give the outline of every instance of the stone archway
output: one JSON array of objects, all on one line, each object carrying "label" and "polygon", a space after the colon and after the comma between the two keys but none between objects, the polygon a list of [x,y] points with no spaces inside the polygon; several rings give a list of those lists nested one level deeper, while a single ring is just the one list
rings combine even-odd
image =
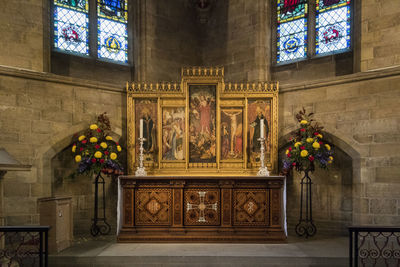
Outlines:
[{"label": "stone archway", "polygon": [[[38,179],[41,184],[43,197],[56,196],[72,196],[73,206],[74,230],[74,235],[88,235],[93,214],[93,193],[94,191],[93,180],[83,175],[78,175],[72,179],[70,175],[75,171],[76,165],[71,157],[71,146],[72,136],[76,133],[80,133],[87,129],[88,124],[83,122],[57,134],[48,142],[48,146],[41,149],[36,153],[41,156],[36,161],[38,175]],[[105,178],[106,186],[106,200],[107,204],[106,215],[113,229],[115,229],[116,223],[116,214],[117,190],[116,185],[111,179]],[[122,130],[117,128],[109,134],[116,140],[120,140]]]},{"label": "stone archway", "polygon": [[[323,131],[324,142],[331,144],[334,148],[335,152],[335,158],[334,162],[330,167],[329,171],[317,169],[312,175],[313,185],[313,218],[317,226],[318,233],[325,234],[347,234],[347,226],[353,224],[353,208],[358,198],[355,194],[360,177],[360,153],[346,141],[328,131]],[[298,221],[299,216],[300,182],[302,175],[294,171],[287,177],[287,211],[289,234],[294,234],[294,228]],[[295,133],[295,129],[279,139],[279,162],[285,155],[285,151],[291,143],[288,139]]]}]

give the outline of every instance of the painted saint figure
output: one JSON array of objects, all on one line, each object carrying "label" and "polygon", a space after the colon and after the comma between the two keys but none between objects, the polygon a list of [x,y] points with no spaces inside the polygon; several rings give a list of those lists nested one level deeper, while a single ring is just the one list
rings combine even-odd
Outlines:
[{"label": "painted saint figure", "polygon": [[142,115],[141,119],[143,119],[143,137],[146,139],[143,144],[145,152],[152,152],[153,150],[153,136],[154,124],[152,119],[150,115],[150,111],[148,109],[144,108],[142,111]]},{"label": "painted saint figure", "polygon": [[267,139],[269,131],[268,122],[265,117],[261,108],[257,106],[256,110],[257,116],[255,120],[249,125],[254,128],[253,136],[252,141],[252,146],[253,152],[258,152],[260,151],[260,147],[258,139],[260,138],[260,120],[263,119],[264,119],[264,128],[265,126],[264,133],[264,138]]},{"label": "painted saint figure", "polygon": [[201,95],[200,98],[199,111],[200,109],[200,116],[201,132],[205,132],[210,133],[210,125],[211,113],[210,115],[211,109],[210,104],[206,97],[203,95]]}]

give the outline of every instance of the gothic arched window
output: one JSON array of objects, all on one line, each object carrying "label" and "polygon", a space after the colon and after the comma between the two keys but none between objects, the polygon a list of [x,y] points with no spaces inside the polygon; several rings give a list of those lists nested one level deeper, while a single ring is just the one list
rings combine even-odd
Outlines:
[{"label": "gothic arched window", "polygon": [[277,8],[276,63],[281,64],[289,63],[317,56],[346,52],[351,49],[351,0],[277,0]]},{"label": "gothic arched window", "polygon": [[55,50],[66,52],[78,55],[89,56],[121,63],[128,63],[128,5],[127,0],[53,0],[54,25],[53,38],[53,45]]}]

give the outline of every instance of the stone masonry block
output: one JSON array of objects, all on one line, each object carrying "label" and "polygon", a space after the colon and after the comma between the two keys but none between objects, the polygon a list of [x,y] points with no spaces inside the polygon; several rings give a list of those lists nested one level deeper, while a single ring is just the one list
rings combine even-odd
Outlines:
[{"label": "stone masonry block", "polygon": [[370,210],[371,214],[397,214],[397,200],[395,199],[371,199],[370,204],[371,205]]},{"label": "stone masonry block", "polygon": [[72,122],[72,113],[63,111],[61,111],[57,109],[50,108],[50,109],[43,110],[41,113],[42,115],[42,119],[45,120],[59,122]]},{"label": "stone masonry block", "polygon": [[[400,168],[399,166],[396,166],[392,167],[377,167],[376,170],[376,182],[389,183],[400,183]],[[399,197],[400,199],[400,194]]]},{"label": "stone masonry block", "polygon": [[4,185],[4,197],[29,197],[30,195],[30,184],[26,183],[9,182],[5,182]]},{"label": "stone masonry block", "polygon": [[389,119],[385,119],[363,120],[355,122],[354,123],[354,132],[358,134],[367,134],[386,133],[395,133],[399,131],[398,126],[399,124],[397,119],[395,118],[387,118]]},{"label": "stone masonry block", "polygon": [[373,157],[395,156],[398,156],[400,152],[400,144],[377,144],[375,145],[371,145],[370,150],[370,155]]},{"label": "stone masonry block", "polygon": [[374,97],[370,96],[366,96],[364,97],[359,97],[346,99],[346,110],[353,111],[353,110],[357,110],[370,109],[376,106],[377,106],[377,99]]},{"label": "stone masonry block", "polygon": [[36,212],[36,198],[24,197],[19,197],[13,196],[15,197],[4,197],[4,209],[7,215],[13,215],[32,214]]},{"label": "stone masonry block", "polygon": [[384,107],[375,109],[370,112],[371,119],[391,118],[399,118],[400,110],[400,106],[398,107],[387,107],[389,108]]},{"label": "stone masonry block", "polygon": [[32,223],[31,219],[32,219],[30,215],[17,215],[15,216],[7,216],[6,218],[6,222],[8,226],[18,226],[31,225]]},{"label": "stone masonry block", "polygon": [[316,103],[316,113],[332,112],[337,111],[341,111],[345,110],[346,106],[345,102],[342,100],[332,100],[330,101],[321,101]]}]

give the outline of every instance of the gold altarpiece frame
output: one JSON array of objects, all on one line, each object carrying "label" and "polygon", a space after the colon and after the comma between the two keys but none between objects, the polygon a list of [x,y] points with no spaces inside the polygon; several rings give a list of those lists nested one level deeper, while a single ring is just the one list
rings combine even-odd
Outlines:
[{"label": "gold altarpiece frame", "polygon": [[143,123],[145,158],[144,164],[148,175],[197,175],[206,176],[225,175],[255,176],[260,166],[259,154],[260,144],[258,140],[260,133],[260,118],[265,120],[266,146],[265,163],[272,175],[277,174],[278,126],[278,98],[279,84],[275,82],[257,82],[237,83],[224,81],[224,67],[191,67],[182,69],[180,82],[135,82],[127,83],[127,118],[128,174],[134,174],[138,163],[139,144],[137,140],[139,136],[139,120],[143,119]]}]

